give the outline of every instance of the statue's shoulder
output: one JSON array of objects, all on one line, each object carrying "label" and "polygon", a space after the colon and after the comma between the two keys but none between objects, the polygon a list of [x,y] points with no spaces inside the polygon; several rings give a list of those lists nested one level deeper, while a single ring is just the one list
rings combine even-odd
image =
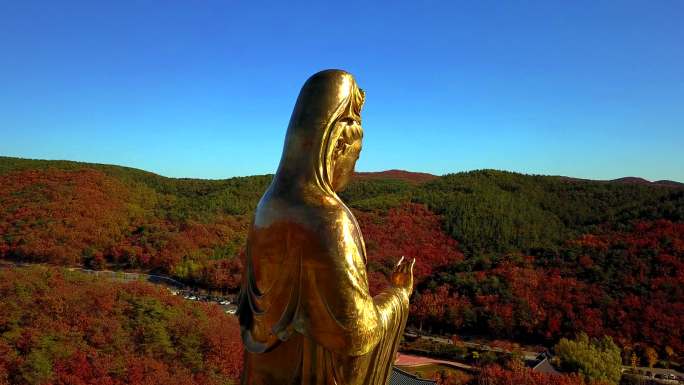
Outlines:
[{"label": "statue's shoulder", "polygon": [[355,222],[348,209],[341,202],[331,199],[322,199],[306,201],[275,197],[260,202],[256,210],[254,218],[254,226],[261,229],[286,226],[292,229],[298,229],[320,240],[330,239],[332,241],[350,229],[355,229]]}]

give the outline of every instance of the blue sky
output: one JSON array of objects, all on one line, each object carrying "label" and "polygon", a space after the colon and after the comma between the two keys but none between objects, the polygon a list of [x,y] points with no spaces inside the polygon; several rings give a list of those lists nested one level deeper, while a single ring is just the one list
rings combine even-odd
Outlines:
[{"label": "blue sky", "polygon": [[0,155],[47,159],[63,159],[125,165],[176,177],[221,178],[274,172],[279,160],[285,129],[299,89],[308,76],[324,68],[342,68],[354,74],[367,95],[364,117],[364,149],[356,169],[368,172],[395,168],[439,174],[483,168],[600,179],[628,176],[684,181],[684,1],[457,1],[325,2],[147,1],[0,1]]}]

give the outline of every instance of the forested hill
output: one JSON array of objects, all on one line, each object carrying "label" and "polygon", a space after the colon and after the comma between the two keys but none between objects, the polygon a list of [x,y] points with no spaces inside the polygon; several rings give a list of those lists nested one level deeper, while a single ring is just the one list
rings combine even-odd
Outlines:
[{"label": "forested hill", "polygon": [[[416,288],[410,322],[441,332],[472,332],[527,339],[552,340],[584,330],[590,335],[611,334],[622,346],[669,346],[680,352],[684,348],[681,317],[684,312],[684,188],[675,182],[651,183],[629,179],[609,182],[484,170],[438,176],[392,170],[384,173],[362,173],[341,195],[354,210],[366,239],[371,287],[376,291],[386,283],[385,277],[398,255],[416,257]],[[239,259],[253,209],[271,180],[269,175],[213,180],[167,178],[133,168],[63,161],[45,161],[0,157],[0,258],[94,267],[153,270],[210,288],[236,291],[242,267]]]}]

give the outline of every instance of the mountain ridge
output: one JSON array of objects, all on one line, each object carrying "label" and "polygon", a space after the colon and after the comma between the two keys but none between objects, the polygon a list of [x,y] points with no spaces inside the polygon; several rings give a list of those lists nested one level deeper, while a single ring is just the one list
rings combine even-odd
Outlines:
[{"label": "mountain ridge", "polygon": [[[495,169],[476,169],[437,175],[425,172],[399,169],[390,169],[377,171],[356,171],[352,179],[359,180],[386,179],[395,179],[417,184],[428,182],[445,175],[483,171],[499,171],[522,175],[552,177],[575,181],[605,183],[638,184],[671,187],[684,187],[684,183],[667,179],[651,181],[641,177],[629,176],[606,180],[582,178],[562,175],[540,174],[529,174],[515,171]],[[7,167],[7,163],[14,163],[18,162],[36,166],[40,165],[47,166],[66,166],[70,168],[83,167],[108,168],[115,168],[147,174],[162,178],[173,180],[204,181],[221,181],[258,176],[273,175],[271,174],[260,174],[236,176],[224,178],[171,177],[139,168],[114,164],[86,162],[67,160],[54,160],[14,157],[0,155],[0,174],[17,169],[31,168],[26,166],[16,167]]]}]

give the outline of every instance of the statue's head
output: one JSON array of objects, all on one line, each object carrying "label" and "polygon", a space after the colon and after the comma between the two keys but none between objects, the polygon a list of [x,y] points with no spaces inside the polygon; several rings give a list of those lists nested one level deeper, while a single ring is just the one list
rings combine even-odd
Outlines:
[{"label": "statue's head", "polygon": [[362,147],[361,109],[366,95],[357,85],[352,75],[342,70],[325,70],[311,76],[302,87],[289,124],[282,157],[276,178],[283,189],[308,189],[313,188],[331,195],[345,187],[354,172],[354,168]]}]

